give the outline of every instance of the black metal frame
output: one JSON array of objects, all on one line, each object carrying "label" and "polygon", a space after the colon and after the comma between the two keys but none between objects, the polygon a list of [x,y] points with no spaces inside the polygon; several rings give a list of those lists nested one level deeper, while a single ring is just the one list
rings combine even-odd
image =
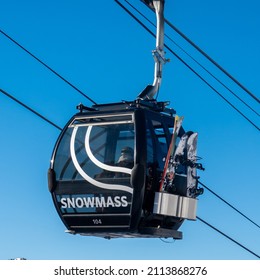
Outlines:
[{"label": "black metal frame", "polygon": [[[146,137],[146,131],[147,127],[151,126],[151,120],[158,119],[163,126],[166,135],[167,147],[169,144],[171,135],[168,128],[174,124],[174,109],[165,109],[166,102],[162,102],[158,103],[154,100],[149,101],[137,100],[138,101],[98,105],[94,105],[91,109],[81,105],[78,107],[80,112],[73,116],[62,131],[57,141],[53,152],[52,163],[48,173],[49,188],[58,214],[70,233],[76,234],[100,236],[107,238],[116,237],[171,237],[177,239],[182,239],[182,233],[177,231],[183,221],[183,219],[153,215],[150,208],[145,206],[145,201],[149,192],[146,185],[147,184]],[[117,215],[106,216],[107,224],[114,219],[119,226],[114,228],[115,221],[110,222],[111,227],[85,227],[78,228],[71,225],[86,223],[89,219],[88,214],[66,213],[62,213],[60,209],[60,202],[56,199],[59,194],[65,194],[72,195],[74,191],[79,195],[82,184],[86,184],[86,182],[72,182],[60,182],[56,180],[55,171],[53,168],[53,164],[57,150],[67,128],[73,121],[76,118],[87,116],[100,117],[105,114],[107,116],[115,114],[119,114],[134,113],[135,137],[135,161],[131,176],[131,184],[133,191],[132,203],[129,217]],[[150,194],[153,196],[156,189],[153,189]],[[74,186],[72,191],[69,184]],[[180,134],[185,133],[182,128]],[[157,135],[153,135],[153,142]],[[155,141],[152,146],[157,147]]]}]

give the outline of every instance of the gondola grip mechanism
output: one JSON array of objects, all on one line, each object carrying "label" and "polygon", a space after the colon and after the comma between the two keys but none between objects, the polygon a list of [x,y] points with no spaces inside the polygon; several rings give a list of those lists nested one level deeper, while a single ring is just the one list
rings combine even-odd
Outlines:
[{"label": "gondola grip mechanism", "polygon": [[161,83],[162,77],[162,72],[163,66],[166,62],[170,61],[169,60],[165,58],[164,45],[164,0],[154,0],[152,1],[144,1],[148,6],[155,10],[157,22],[156,41],[156,49],[152,52],[154,59],[155,63],[154,74],[154,80],[152,85],[148,85],[138,96],[138,98],[145,99],[153,99],[153,98],[156,94],[157,93]]}]

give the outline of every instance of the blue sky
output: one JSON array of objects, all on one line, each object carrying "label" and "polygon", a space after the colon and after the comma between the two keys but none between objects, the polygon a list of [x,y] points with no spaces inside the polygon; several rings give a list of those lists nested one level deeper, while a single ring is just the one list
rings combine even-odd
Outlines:
[{"label": "blue sky", "polygon": [[[0,243],[0,259],[23,257],[30,259],[255,259],[255,257],[217,233],[199,221],[186,221],[181,228],[184,238],[180,241],[153,239],[124,239],[108,240],[92,237],[72,236],[64,233],[65,228],[55,211],[47,185],[47,170],[54,145],[59,134],[58,130],[26,110],[4,95],[0,95],[1,134],[0,141],[0,171],[1,177],[0,216],[1,220]],[[153,81],[153,59],[151,54],[156,41],[131,18],[113,0],[87,1],[49,0],[41,1],[23,0],[0,1],[1,16],[0,28],[41,59],[98,103],[116,102],[122,100],[133,100],[145,86]],[[179,115],[184,115],[184,129],[197,131],[199,135],[198,153],[207,171],[200,173],[201,181],[259,224],[260,217],[259,131],[244,119],[171,54],[167,51],[166,56],[172,60],[164,68],[162,85],[158,100],[169,100]],[[166,0],[165,16],[169,20],[250,90],[259,98],[260,31],[259,0],[240,1],[180,1]],[[0,33],[0,87],[62,127],[76,111],[75,107],[81,102],[90,107],[91,103],[26,54]],[[260,229],[248,222],[205,190],[204,195],[199,197],[198,215],[259,255],[260,251]],[[259,112],[259,105],[209,63],[170,29],[166,27],[166,33],[244,99]],[[259,117],[240,104],[225,90],[213,80],[213,85],[253,121],[259,126]],[[138,0],[130,1],[154,22],[154,15]],[[197,67],[170,42],[165,41],[199,71]]]}]

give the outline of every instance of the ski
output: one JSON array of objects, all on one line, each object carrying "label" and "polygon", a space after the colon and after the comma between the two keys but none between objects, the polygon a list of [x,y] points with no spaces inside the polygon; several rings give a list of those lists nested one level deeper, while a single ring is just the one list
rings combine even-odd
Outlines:
[{"label": "ski", "polygon": [[184,118],[183,117],[175,116],[174,127],[173,133],[172,136],[167,155],[165,160],[165,164],[160,184],[159,191],[161,192],[165,190],[166,186],[170,185],[173,181],[174,177],[174,173],[175,169],[173,165],[175,148],[177,137],[182,124],[182,122]]}]

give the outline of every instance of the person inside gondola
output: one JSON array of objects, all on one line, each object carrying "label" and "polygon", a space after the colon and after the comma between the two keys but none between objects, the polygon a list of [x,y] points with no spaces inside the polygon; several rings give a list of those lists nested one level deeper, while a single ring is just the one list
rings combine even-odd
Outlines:
[{"label": "person inside gondola", "polygon": [[[125,147],[123,148],[122,148],[120,156],[116,164],[117,166],[121,167],[128,168],[132,169],[134,165],[134,150],[130,147]],[[125,173],[117,172],[116,171],[115,177],[119,178],[120,177],[129,177],[130,175]]]},{"label": "person inside gondola", "polygon": [[121,154],[118,160],[117,165],[121,167],[132,168],[133,168],[134,162],[134,150],[130,147],[125,147],[121,150]]},{"label": "person inside gondola", "polygon": [[[120,156],[118,160],[115,165],[121,167],[129,168],[132,169],[134,165],[134,150],[130,147],[125,147],[123,148],[122,148]],[[113,172],[105,170],[103,170],[100,174],[96,174],[94,177],[95,179],[97,178],[101,178],[126,177],[131,175],[119,172]]]}]

